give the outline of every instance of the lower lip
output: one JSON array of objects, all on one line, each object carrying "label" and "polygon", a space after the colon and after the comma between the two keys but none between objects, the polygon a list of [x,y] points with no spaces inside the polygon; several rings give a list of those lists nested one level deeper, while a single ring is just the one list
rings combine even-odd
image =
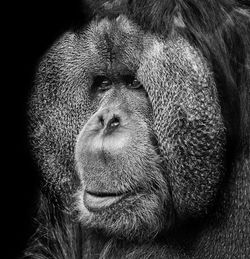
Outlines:
[{"label": "lower lip", "polygon": [[92,194],[85,192],[84,195],[84,204],[89,211],[99,211],[104,209],[119,201],[123,196],[124,195],[114,196],[104,196],[104,197],[92,195]]}]

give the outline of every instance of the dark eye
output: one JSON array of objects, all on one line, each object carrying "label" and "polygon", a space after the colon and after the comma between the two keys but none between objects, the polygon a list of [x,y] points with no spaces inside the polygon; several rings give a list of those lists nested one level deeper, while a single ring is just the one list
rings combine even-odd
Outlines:
[{"label": "dark eye", "polygon": [[141,88],[142,86],[141,82],[133,76],[129,75],[128,76],[124,76],[124,80],[128,88],[137,89]]},{"label": "dark eye", "polygon": [[142,87],[142,85],[140,81],[135,78],[132,83],[130,86],[129,84],[130,88],[137,89]]},{"label": "dark eye", "polygon": [[112,84],[112,81],[108,78],[105,76],[97,76],[94,78],[93,85],[97,90],[102,91],[106,91],[110,89]]}]

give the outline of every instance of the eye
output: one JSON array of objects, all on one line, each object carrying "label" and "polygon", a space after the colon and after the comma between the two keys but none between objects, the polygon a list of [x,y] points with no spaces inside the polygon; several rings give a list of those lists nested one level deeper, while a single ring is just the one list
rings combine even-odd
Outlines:
[{"label": "eye", "polygon": [[129,75],[125,76],[123,77],[125,78],[123,78],[128,88],[134,89],[138,89],[142,87],[143,86],[140,81],[133,76]]},{"label": "eye", "polygon": [[132,83],[132,84],[129,85],[130,88],[137,89],[142,87],[142,86],[141,82],[137,79],[135,78]]},{"label": "eye", "polygon": [[96,90],[101,91],[106,91],[110,89],[112,84],[112,81],[108,78],[105,76],[97,76],[94,78],[93,85],[95,89],[96,87]]}]

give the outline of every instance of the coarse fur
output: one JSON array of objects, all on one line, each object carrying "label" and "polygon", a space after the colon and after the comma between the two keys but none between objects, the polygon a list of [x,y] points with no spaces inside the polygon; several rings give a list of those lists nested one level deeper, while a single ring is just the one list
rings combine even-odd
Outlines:
[{"label": "coarse fur", "polygon": [[[56,259],[101,258],[248,258],[250,254],[250,149],[250,16],[248,8],[233,0],[206,1],[188,0],[111,0],[89,1],[93,11],[93,21],[86,27],[65,34],[52,46],[39,65],[36,82],[30,101],[31,139],[35,154],[42,171],[41,195],[37,221],[38,227],[25,254],[25,258],[52,258]],[[110,193],[115,192],[129,194],[117,203],[103,210],[95,212],[86,207],[85,192],[92,189]],[[121,128],[100,143],[98,136],[100,118],[107,118],[111,112],[121,118]],[[95,77],[103,74],[113,80],[111,86],[100,93],[95,87]],[[133,74],[141,82],[143,89],[131,89],[129,84],[119,81],[121,76]]]}]

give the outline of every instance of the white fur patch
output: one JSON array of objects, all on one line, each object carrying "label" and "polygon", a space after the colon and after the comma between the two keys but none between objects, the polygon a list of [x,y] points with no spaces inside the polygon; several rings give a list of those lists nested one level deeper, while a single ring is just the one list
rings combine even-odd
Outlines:
[{"label": "white fur patch", "polygon": [[119,15],[116,19],[118,25],[120,30],[124,32],[125,33],[129,34],[134,33],[137,29],[135,24],[134,24],[130,21],[129,21],[125,15]]},{"label": "white fur patch", "polygon": [[178,13],[177,16],[174,17],[174,22],[175,26],[182,28],[185,28],[186,26],[180,13]]},{"label": "white fur patch", "polygon": [[190,48],[185,48],[184,52],[183,54],[185,59],[187,59],[190,64],[191,64],[194,71],[198,74],[199,74],[203,71],[200,69],[204,66],[201,63],[201,61],[198,55],[193,55],[195,54],[191,53]]},{"label": "white fur patch", "polygon": [[121,5],[122,1],[123,0],[115,0],[111,1],[108,1],[103,4],[103,7],[106,9],[111,9],[117,6]]},{"label": "white fur patch", "polygon": [[162,42],[160,42],[156,40],[155,40],[150,44],[152,44],[147,52],[150,56],[154,56],[156,57],[164,55],[164,43]]}]

